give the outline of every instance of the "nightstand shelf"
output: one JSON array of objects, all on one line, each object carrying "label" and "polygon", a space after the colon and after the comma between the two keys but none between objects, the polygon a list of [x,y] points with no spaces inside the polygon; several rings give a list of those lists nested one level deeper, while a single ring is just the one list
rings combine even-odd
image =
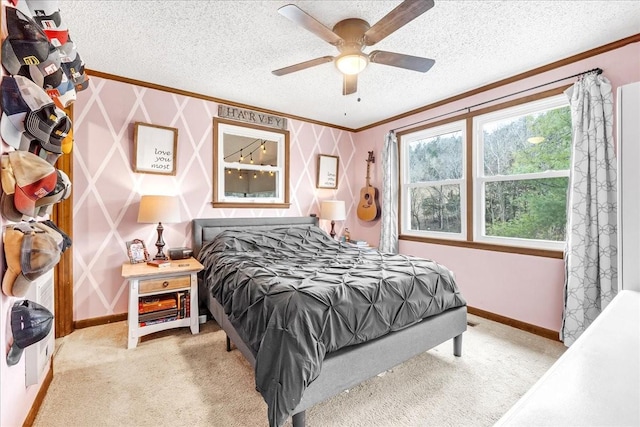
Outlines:
[{"label": "nightstand shelf", "polygon": [[[190,327],[192,334],[199,333],[197,274],[203,267],[198,261],[193,258],[182,260],[172,260],[170,267],[161,267],[149,266],[144,263],[134,264],[126,263],[122,264],[122,276],[129,281],[128,328],[128,338],[127,349],[135,348],[141,336],[169,329],[183,327]],[[176,304],[175,308],[176,314],[162,317],[145,322],[141,321],[140,307],[146,300],[170,296],[175,296]],[[141,323],[159,322],[147,325]],[[181,300],[180,295],[186,297]]]}]

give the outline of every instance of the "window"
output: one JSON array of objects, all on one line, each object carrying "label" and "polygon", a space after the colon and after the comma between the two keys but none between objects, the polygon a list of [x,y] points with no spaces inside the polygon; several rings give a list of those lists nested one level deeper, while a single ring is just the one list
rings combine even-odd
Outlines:
[{"label": "window", "polygon": [[465,121],[458,121],[453,123],[426,129],[412,133],[401,139],[401,170],[402,176],[401,199],[404,201],[402,205],[402,233],[416,236],[457,239],[466,239],[465,166]]},{"label": "window", "polygon": [[464,114],[465,119],[399,133],[400,161],[400,231],[404,239],[444,242],[451,244],[513,252],[532,253],[552,251],[555,257],[564,247],[571,147],[571,114],[566,96],[558,91],[559,95],[517,105],[491,107],[479,112]]},{"label": "window", "polygon": [[474,222],[474,240],[482,242],[561,250],[564,246],[566,218],[566,202],[569,174],[571,147],[571,115],[566,97],[562,95],[478,116],[473,119],[474,151],[474,206],[476,206]]}]

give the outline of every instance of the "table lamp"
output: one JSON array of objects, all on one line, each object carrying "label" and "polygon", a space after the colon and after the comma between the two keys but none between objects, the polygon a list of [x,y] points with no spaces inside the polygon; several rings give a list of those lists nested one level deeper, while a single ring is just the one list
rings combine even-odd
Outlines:
[{"label": "table lamp", "polygon": [[336,233],[335,230],[335,220],[341,221],[346,219],[345,206],[344,201],[332,200],[321,201],[321,206],[320,219],[331,220],[331,230],[330,234],[332,238],[335,238]]},{"label": "table lamp", "polygon": [[158,251],[154,258],[158,260],[165,260],[169,258],[163,252],[164,243],[162,235],[164,229],[161,222],[170,223],[175,223],[180,222],[180,210],[177,198],[172,196],[150,195],[142,195],[140,202],[137,223],[158,223],[157,230],[158,235],[156,245]]}]

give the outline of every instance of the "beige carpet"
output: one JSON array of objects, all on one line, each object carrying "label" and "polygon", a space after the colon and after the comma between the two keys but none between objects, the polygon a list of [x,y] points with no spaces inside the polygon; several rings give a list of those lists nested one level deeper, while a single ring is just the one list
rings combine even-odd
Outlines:
[{"label": "beige carpet", "polygon": [[[201,334],[191,335],[186,328],[163,332],[144,338],[136,349],[126,350],[127,334],[125,322],[82,329],[56,341],[53,382],[35,421],[36,426],[266,426],[266,404],[255,390],[252,369],[237,350],[230,353],[225,352],[225,335],[212,320],[201,326]],[[566,350],[562,344],[474,316],[468,318],[477,326],[469,327],[463,338],[463,358],[454,358],[450,341],[356,387],[307,410],[307,426],[491,426],[552,364]]]}]

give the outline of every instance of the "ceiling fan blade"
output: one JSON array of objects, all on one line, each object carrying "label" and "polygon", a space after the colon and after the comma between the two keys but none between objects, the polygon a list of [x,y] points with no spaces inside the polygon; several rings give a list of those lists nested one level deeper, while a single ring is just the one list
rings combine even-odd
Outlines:
[{"label": "ceiling fan blade", "polygon": [[302,70],[331,61],[334,59],[332,56],[324,56],[318,58],[307,61],[272,71],[273,75],[280,76],[285,75],[294,72]]},{"label": "ceiling fan blade", "polygon": [[436,62],[432,59],[391,52],[375,50],[371,52],[369,55],[370,62],[375,63],[397,67],[420,72],[427,72]]},{"label": "ceiling fan blade", "polygon": [[311,16],[293,4],[288,4],[278,9],[279,13],[327,42],[333,45],[340,43],[343,39]]},{"label": "ceiling fan blade", "polygon": [[348,95],[356,92],[357,90],[357,74],[352,75],[344,74],[343,87],[343,95]]},{"label": "ceiling fan blade", "polygon": [[378,42],[430,9],[434,6],[434,0],[405,0],[399,5],[367,30],[364,35],[364,44],[370,46]]}]

